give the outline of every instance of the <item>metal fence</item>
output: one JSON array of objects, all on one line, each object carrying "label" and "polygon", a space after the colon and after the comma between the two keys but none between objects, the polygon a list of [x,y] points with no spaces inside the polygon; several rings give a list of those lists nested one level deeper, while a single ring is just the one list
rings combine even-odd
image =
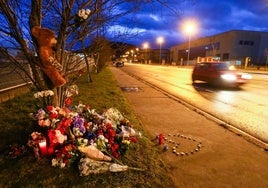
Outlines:
[{"label": "metal fence", "polygon": [[[1,92],[15,88],[20,87],[29,83],[30,83],[30,79],[27,77],[26,76],[24,72],[18,68],[7,61],[0,61],[0,92]],[[25,63],[25,68],[29,70],[28,64]]]}]

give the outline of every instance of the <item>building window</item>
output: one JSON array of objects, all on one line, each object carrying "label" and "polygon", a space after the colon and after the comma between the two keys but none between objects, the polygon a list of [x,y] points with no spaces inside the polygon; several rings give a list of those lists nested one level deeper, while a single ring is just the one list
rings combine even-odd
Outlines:
[{"label": "building window", "polygon": [[244,45],[249,45],[250,41],[244,41]]},{"label": "building window", "polygon": [[254,45],[254,41],[244,40],[240,40],[239,42],[239,46],[240,45],[253,46]]}]

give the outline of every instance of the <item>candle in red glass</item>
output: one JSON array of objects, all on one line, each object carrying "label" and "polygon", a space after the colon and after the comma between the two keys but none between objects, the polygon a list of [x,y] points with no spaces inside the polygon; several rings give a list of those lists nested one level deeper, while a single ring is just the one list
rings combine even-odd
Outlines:
[{"label": "candle in red glass", "polygon": [[159,134],[158,138],[159,142],[159,146],[160,145],[163,143],[164,139],[164,138],[163,134]]},{"label": "candle in red glass", "polygon": [[39,142],[39,147],[42,155],[45,155],[47,152],[47,145],[46,140],[43,140]]}]

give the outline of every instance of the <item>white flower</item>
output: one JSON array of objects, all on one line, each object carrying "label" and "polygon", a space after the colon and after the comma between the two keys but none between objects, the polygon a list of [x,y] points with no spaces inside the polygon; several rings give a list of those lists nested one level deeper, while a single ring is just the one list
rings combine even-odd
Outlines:
[{"label": "white flower", "polygon": [[88,143],[88,139],[84,138],[78,138],[77,140],[79,145],[81,145],[86,146]]},{"label": "white flower", "polygon": [[54,158],[52,160],[52,166],[56,167],[57,165],[58,167],[58,160]]},{"label": "white flower", "polygon": [[90,9],[86,9],[85,13],[88,15],[92,12],[91,11]]},{"label": "white flower", "polygon": [[63,168],[67,165],[65,163],[61,162],[60,164],[60,168]]},{"label": "white flower", "polygon": [[66,140],[67,140],[67,136],[66,135],[62,135],[60,131],[59,130],[55,130],[56,135],[58,143],[62,143],[61,144]]},{"label": "white flower", "polygon": [[83,17],[85,14],[85,10],[84,9],[80,9],[78,13],[79,18],[80,17]]},{"label": "white flower", "polygon": [[37,98],[43,97],[43,92],[38,92],[34,94],[34,97]]},{"label": "white flower", "polygon": [[54,95],[54,92],[51,90],[46,90],[42,91],[34,93],[34,98],[38,99],[39,98],[49,97]]},{"label": "white flower", "polygon": [[55,95],[53,94],[55,93],[51,90],[47,90],[45,91],[44,92],[44,96],[46,97]]},{"label": "white flower", "polygon": [[88,15],[85,14],[82,18],[85,20],[88,18]]},{"label": "white flower", "polygon": [[76,137],[80,137],[84,135],[83,134],[79,129],[80,128],[74,127],[73,128],[73,133]]},{"label": "white flower", "polygon": [[34,93],[34,98],[38,98],[38,93]]},{"label": "white flower", "polygon": [[103,135],[99,135],[98,138],[102,140],[106,139],[105,138]]}]

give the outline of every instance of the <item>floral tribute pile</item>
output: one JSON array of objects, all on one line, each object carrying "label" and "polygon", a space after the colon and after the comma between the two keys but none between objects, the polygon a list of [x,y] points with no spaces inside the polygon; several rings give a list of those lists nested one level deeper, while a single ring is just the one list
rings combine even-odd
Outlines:
[{"label": "floral tribute pile", "polygon": [[[44,108],[40,108],[33,116],[37,122],[38,126],[38,130],[32,133],[31,133],[28,144],[33,150],[36,158],[45,157],[51,157],[52,166],[63,168],[67,167],[77,162],[81,177],[92,173],[99,173],[107,171],[116,172],[134,168],[113,162],[121,155],[125,153],[130,145],[137,142],[137,134],[130,123],[117,109],[113,108],[105,110],[102,114],[98,114],[95,110],[90,108],[89,105],[81,104],[76,106],[70,107],[70,98],[66,99],[68,105],[62,108],[49,105]],[[47,91],[39,92],[35,94],[35,98],[50,101],[49,99],[54,93],[49,90]]]}]

